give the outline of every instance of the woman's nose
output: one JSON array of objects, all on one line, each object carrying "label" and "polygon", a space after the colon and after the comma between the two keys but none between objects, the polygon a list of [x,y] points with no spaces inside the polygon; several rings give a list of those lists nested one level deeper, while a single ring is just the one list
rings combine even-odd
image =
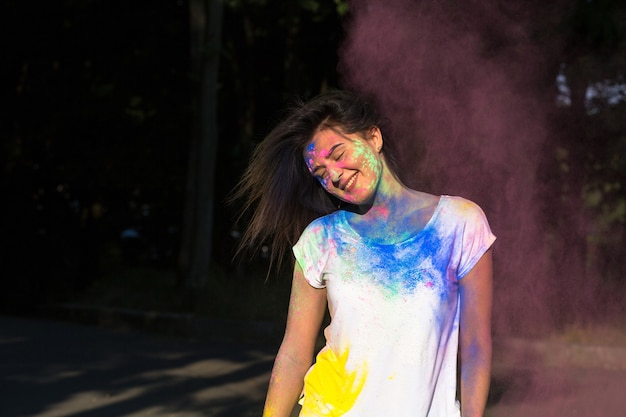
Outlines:
[{"label": "woman's nose", "polygon": [[337,186],[342,176],[342,170],[340,169],[334,168],[336,169],[330,169],[329,172],[329,177],[332,183],[336,186]]}]

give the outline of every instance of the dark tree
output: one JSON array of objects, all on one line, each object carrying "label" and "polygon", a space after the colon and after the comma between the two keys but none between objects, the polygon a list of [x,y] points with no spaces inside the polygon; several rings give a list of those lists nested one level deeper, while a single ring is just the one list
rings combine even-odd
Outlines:
[{"label": "dark tree", "polygon": [[215,169],[217,149],[217,91],[219,60],[221,41],[222,0],[190,0],[190,44],[193,115],[188,171],[182,240],[180,252],[179,267],[187,288],[203,288],[208,280],[211,255],[213,220],[215,201]]}]

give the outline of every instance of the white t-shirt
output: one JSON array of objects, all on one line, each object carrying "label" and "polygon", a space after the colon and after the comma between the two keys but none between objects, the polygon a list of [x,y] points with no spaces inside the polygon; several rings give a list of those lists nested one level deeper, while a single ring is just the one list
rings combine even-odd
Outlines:
[{"label": "white t-shirt", "polygon": [[451,417],[460,415],[456,394],[459,315],[459,282],[474,266],[495,240],[482,210],[474,202],[458,197],[442,196],[430,220],[420,232],[400,243],[390,245],[373,243],[357,234],[346,221],[346,211],[339,211],[315,220],[306,229],[292,250],[308,282],[315,288],[326,288],[331,322],[324,332],[327,342],[305,377],[301,417],[334,416],[365,417]]}]

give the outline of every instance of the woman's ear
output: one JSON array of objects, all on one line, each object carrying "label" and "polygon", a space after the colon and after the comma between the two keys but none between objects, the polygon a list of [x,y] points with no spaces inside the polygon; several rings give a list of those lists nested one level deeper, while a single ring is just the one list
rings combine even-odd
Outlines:
[{"label": "woman's ear", "polygon": [[369,134],[369,140],[373,141],[373,144],[377,152],[381,152],[383,146],[383,142],[382,133],[378,127],[373,125],[370,129]]}]

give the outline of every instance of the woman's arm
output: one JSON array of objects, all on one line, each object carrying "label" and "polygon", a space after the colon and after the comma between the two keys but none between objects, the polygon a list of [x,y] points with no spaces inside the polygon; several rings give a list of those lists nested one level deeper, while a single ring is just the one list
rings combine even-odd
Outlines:
[{"label": "woman's arm", "polygon": [[492,259],[491,250],[488,250],[470,272],[461,279],[460,292],[460,345],[461,367],[461,412],[463,417],[482,417],[485,409],[490,382],[492,353],[491,330],[492,290]]},{"label": "woman's arm", "polygon": [[316,341],[326,308],[326,290],[313,288],[305,279],[300,265],[296,261],[292,285],[287,323],[284,337],[274,363],[263,415],[265,417],[289,417],[302,391],[304,375],[310,367],[312,363]]}]

